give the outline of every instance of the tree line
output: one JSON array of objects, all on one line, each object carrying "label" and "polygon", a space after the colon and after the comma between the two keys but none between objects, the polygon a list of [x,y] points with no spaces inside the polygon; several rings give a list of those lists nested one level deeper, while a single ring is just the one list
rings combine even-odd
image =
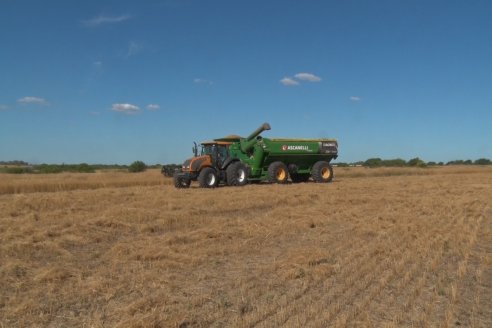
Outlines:
[{"label": "tree line", "polygon": [[[78,173],[93,173],[99,170],[115,170],[128,171],[133,173],[142,172],[149,168],[159,168],[164,176],[172,176],[174,172],[180,169],[182,165],[176,164],[160,164],[148,165],[141,161],[135,161],[129,165],[111,164],[89,164],[85,163],[75,164],[42,164],[32,165],[23,161],[0,161],[0,173],[10,173],[14,174],[33,173],[38,173],[42,174],[67,172]],[[492,161],[486,158],[482,158],[475,160],[456,160],[445,162],[427,162],[417,157],[406,161],[400,158],[392,159],[370,158],[365,161],[361,161],[348,163],[344,162],[334,162],[333,165],[340,167],[360,166],[372,168],[377,167],[424,167],[437,166],[460,165],[492,165]]]},{"label": "tree line", "polygon": [[94,173],[98,170],[115,170],[128,171],[133,173],[145,171],[148,168],[161,168],[161,164],[147,165],[142,161],[135,161],[129,165],[111,164],[89,164],[85,163],[75,164],[32,164],[22,161],[0,161],[0,173],[9,173],[13,174],[34,173],[45,174],[66,172],[77,173]]},{"label": "tree line", "polygon": [[420,167],[437,166],[460,165],[492,165],[492,160],[485,158],[481,158],[473,161],[471,160],[455,160],[446,162],[435,162],[431,161],[427,162],[423,160],[418,157],[406,161],[400,158],[392,159],[370,158],[365,161],[362,161],[350,163],[338,162],[333,164],[339,167],[359,166],[370,167]]}]

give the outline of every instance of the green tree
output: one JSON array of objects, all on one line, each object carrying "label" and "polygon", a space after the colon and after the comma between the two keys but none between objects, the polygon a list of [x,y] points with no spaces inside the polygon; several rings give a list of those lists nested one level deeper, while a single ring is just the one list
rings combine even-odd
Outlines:
[{"label": "green tree", "polygon": [[90,165],[86,163],[83,163],[76,165],[75,170],[76,172],[87,173],[94,173],[95,171],[95,169]]},{"label": "green tree", "polygon": [[142,172],[146,170],[146,165],[144,162],[140,161],[135,161],[130,165],[128,169],[130,173],[131,172],[134,173],[138,172]]},{"label": "green tree", "polygon": [[425,167],[426,165],[426,163],[422,160],[420,158],[416,157],[417,158],[410,159],[407,164],[408,166],[419,167]]},{"label": "green tree", "polygon": [[59,173],[63,171],[63,167],[59,165],[53,164],[41,164],[36,166],[36,170],[40,173]]},{"label": "green tree", "polygon": [[474,161],[475,166],[476,165],[491,165],[492,163],[491,159],[481,158]]},{"label": "green tree", "polygon": [[364,163],[364,166],[373,167],[378,167],[382,166],[382,159],[380,158],[369,158],[371,159],[367,159]]},{"label": "green tree", "polygon": [[398,158],[395,159],[383,160],[382,163],[383,166],[394,167],[401,167],[406,166],[406,161],[402,159]]}]

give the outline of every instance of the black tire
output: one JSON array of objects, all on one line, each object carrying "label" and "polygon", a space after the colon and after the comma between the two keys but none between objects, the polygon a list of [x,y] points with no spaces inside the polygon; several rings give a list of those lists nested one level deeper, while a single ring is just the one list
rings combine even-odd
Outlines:
[{"label": "black tire", "polygon": [[312,174],[311,174],[314,181],[320,183],[327,183],[332,181],[333,177],[333,169],[329,163],[325,161],[319,161],[314,164],[312,170]]},{"label": "black tire", "polygon": [[268,168],[268,181],[272,183],[277,183],[282,184],[287,183],[288,177],[288,171],[287,166],[283,163],[279,161],[270,164]]},{"label": "black tire", "polygon": [[296,183],[307,182],[309,181],[310,175],[308,174],[300,174],[296,173],[294,174],[290,174],[290,175],[292,182]]},{"label": "black tire", "polygon": [[247,184],[248,182],[249,171],[247,167],[244,163],[240,162],[234,162],[227,167],[226,172],[226,177],[227,185],[232,186],[243,186]]},{"label": "black tire", "polygon": [[199,186],[203,188],[213,188],[217,187],[219,180],[218,176],[216,172],[213,168],[209,167],[204,167],[199,174],[198,178]]},{"label": "black tire", "polygon": [[178,174],[174,174],[173,176],[174,186],[179,189],[185,188],[189,188],[191,183],[191,180],[183,176]]}]

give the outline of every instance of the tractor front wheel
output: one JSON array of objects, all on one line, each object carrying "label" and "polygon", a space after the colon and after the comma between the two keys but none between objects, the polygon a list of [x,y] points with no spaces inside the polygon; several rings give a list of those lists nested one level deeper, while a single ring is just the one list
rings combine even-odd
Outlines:
[{"label": "tractor front wheel", "polygon": [[209,167],[204,167],[206,168],[202,169],[200,173],[199,172],[198,180],[200,187],[205,188],[213,188],[217,187],[219,181],[218,176],[216,172],[213,168]]}]

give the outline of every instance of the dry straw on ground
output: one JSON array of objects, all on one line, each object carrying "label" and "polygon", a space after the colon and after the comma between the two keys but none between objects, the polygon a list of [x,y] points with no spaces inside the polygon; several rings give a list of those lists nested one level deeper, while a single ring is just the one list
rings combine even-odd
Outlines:
[{"label": "dry straw on ground", "polygon": [[0,176],[0,281],[0,327],[52,326],[123,327],[192,327],[197,326],[238,327],[417,326],[455,326],[492,327],[492,169],[485,167],[404,170],[335,169],[336,179],[332,184],[251,185],[241,188],[175,190],[156,170],[134,175],[122,173],[102,173],[98,175]]},{"label": "dry straw on ground", "polygon": [[0,174],[0,194],[10,194],[40,192],[52,192],[87,189],[95,189],[113,187],[148,186],[171,184],[170,179],[162,179],[159,175],[157,170],[149,170],[143,173],[133,174],[123,171],[105,171],[94,173],[77,173],[41,174]]}]

